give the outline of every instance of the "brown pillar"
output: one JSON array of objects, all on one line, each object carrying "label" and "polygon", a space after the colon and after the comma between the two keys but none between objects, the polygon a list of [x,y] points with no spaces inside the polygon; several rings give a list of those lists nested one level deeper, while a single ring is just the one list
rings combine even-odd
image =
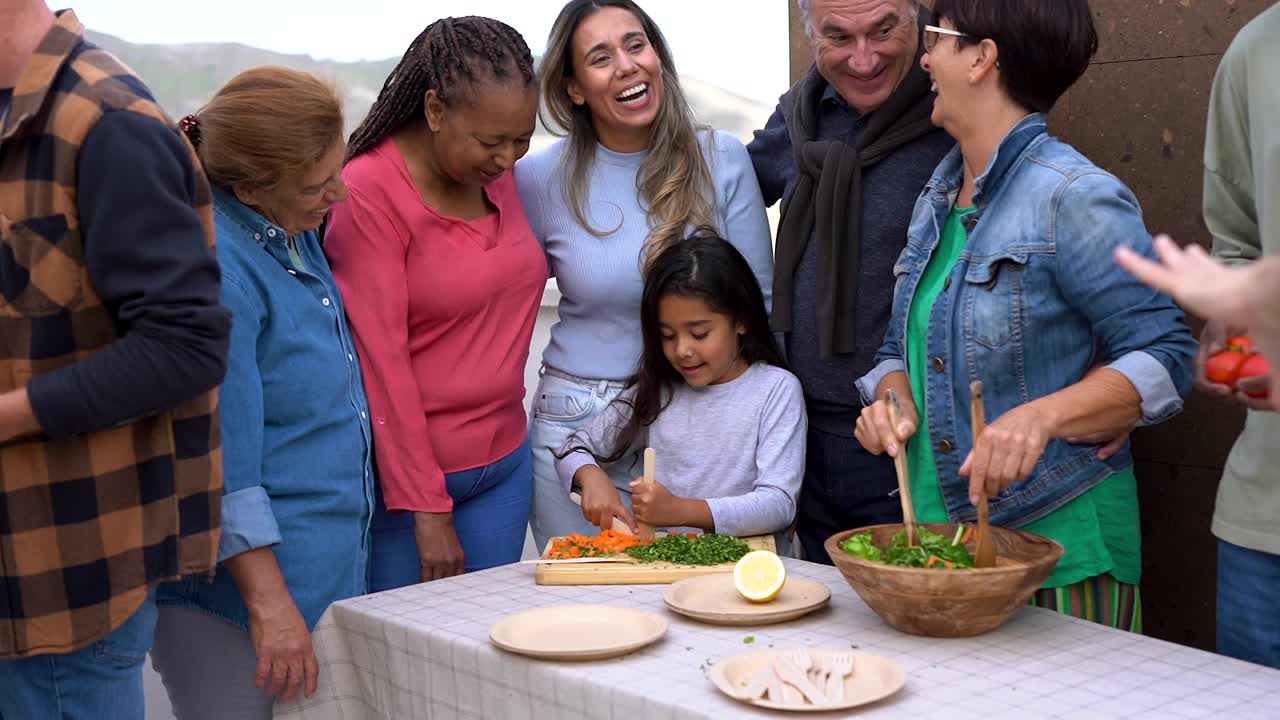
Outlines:
[{"label": "brown pillar", "polygon": [[[1210,242],[1201,217],[1202,157],[1207,105],[1213,76],[1222,53],[1241,26],[1272,4],[1274,0],[1091,0],[1101,47],[1088,72],[1061,102],[1050,117],[1051,130],[1126,183],[1140,199],[1149,231],[1167,233],[1184,242]],[[1157,637],[1210,650],[1214,647],[1214,601],[1216,586],[1216,543],[1209,530],[1217,484],[1225,458],[1243,422],[1239,408],[1195,393],[1183,414],[1169,423],[1134,434],[1141,506],[1144,562],[1143,598],[1146,633]],[[791,73],[794,81],[813,61],[795,3],[791,2]]]}]

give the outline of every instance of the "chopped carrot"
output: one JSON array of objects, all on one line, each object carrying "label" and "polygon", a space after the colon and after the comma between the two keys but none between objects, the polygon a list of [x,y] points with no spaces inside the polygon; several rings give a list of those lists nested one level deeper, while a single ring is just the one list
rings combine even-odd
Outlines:
[{"label": "chopped carrot", "polygon": [[952,561],[943,560],[942,562],[944,566],[948,569],[954,569],[955,565]]},{"label": "chopped carrot", "polygon": [[926,563],[925,567],[932,567],[937,564],[941,560],[935,555],[930,555]]},{"label": "chopped carrot", "polygon": [[961,538],[960,544],[966,544],[973,538],[974,534],[974,530],[973,526],[969,526]]},{"label": "chopped carrot", "polygon": [[640,543],[635,537],[610,530],[606,530],[594,536],[574,534],[554,540],[549,554],[550,558],[567,559],[617,554]]}]

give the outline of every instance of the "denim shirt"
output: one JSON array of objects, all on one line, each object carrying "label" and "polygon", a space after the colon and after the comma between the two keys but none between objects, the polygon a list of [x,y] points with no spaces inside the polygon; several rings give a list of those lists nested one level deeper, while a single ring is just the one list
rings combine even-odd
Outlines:
[{"label": "denim shirt", "polygon": [[[968,500],[968,480],[957,473],[972,446],[968,383],[979,379],[985,384],[986,417],[991,421],[1013,409],[1078,382],[1095,365],[1105,365],[1129,378],[1141,396],[1141,423],[1163,422],[1180,411],[1193,379],[1192,362],[1197,346],[1178,307],[1166,296],[1143,285],[1114,263],[1113,252],[1121,244],[1153,257],[1153,248],[1136,199],[1127,187],[1066,144],[1049,135],[1043,115],[1033,113],[1009,131],[976,185],[975,212],[965,218],[969,239],[932,310],[929,325],[926,403],[939,480],[949,517],[960,522],[974,518],[976,512]],[[891,321],[874,370],[856,381],[865,402],[872,403],[878,384],[888,372],[903,371],[909,305],[962,184],[963,160],[958,146],[941,162],[915,206],[906,247],[894,267],[896,280]],[[1017,527],[1042,518],[1113,474],[1133,465],[1129,447],[1105,462],[1097,458],[1098,447],[1052,440],[1030,476],[990,499],[991,523]]]},{"label": "denim shirt", "polygon": [[[224,484],[219,562],[256,548],[272,547],[293,599],[310,628],[333,601],[366,593],[373,487],[371,432],[359,361],[345,317],[341,298],[315,231],[295,235],[296,258],[291,255],[286,232],[224,190],[214,189],[217,254],[222,273],[222,301],[234,314],[227,377],[220,391]],[[162,585],[157,599],[161,604],[196,607],[247,628],[247,610],[230,574],[221,564],[213,580],[194,578]]]}]

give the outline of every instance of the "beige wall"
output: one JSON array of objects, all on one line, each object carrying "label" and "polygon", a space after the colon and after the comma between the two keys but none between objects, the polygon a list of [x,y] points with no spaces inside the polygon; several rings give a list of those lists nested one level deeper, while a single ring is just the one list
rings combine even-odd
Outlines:
[{"label": "beige wall", "polygon": [[[1273,0],[1091,0],[1101,48],[1088,72],[1056,108],[1050,119],[1051,129],[1129,185],[1142,201],[1149,230],[1168,232],[1183,241],[1209,242],[1200,216],[1202,156],[1207,102],[1214,71],[1231,38],[1250,19],[1272,4]],[[1243,418],[1237,408],[1201,395],[1193,395],[1184,414],[1167,424],[1134,435],[1142,504],[1145,567],[1143,587],[1146,628],[1151,635],[1212,650],[1216,547],[1208,528],[1220,469]],[[811,55],[794,2],[791,8],[791,71],[794,80],[811,64]]]}]

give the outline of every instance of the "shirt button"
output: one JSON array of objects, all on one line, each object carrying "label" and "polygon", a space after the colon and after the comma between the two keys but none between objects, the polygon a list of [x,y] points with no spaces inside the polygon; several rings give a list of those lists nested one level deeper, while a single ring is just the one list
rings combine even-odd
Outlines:
[{"label": "shirt button", "polygon": [[362,418],[363,419],[367,418],[367,415],[365,411],[361,411],[360,414]]},{"label": "shirt button", "polygon": [[940,357],[935,357],[932,362],[933,367],[936,371],[941,373],[945,371],[945,364],[944,360]]},{"label": "shirt button", "polygon": [[348,360],[353,363],[354,359],[353,355],[349,353],[348,356]]},{"label": "shirt button", "polygon": [[277,232],[273,229],[269,229],[268,232],[268,236],[271,237],[275,237]]},{"label": "shirt button", "polygon": [[952,444],[948,440],[944,439],[938,442],[938,447],[939,451],[943,453],[950,453],[953,448]]},{"label": "shirt button", "polygon": [[296,270],[288,269],[287,272],[292,275],[296,276],[297,274]]},{"label": "shirt button", "polygon": [[260,233],[256,233],[254,234],[255,240],[261,240],[261,235]]},{"label": "shirt button", "polygon": [[329,306],[331,303],[329,299],[327,298],[323,298],[321,303],[325,306]]}]

